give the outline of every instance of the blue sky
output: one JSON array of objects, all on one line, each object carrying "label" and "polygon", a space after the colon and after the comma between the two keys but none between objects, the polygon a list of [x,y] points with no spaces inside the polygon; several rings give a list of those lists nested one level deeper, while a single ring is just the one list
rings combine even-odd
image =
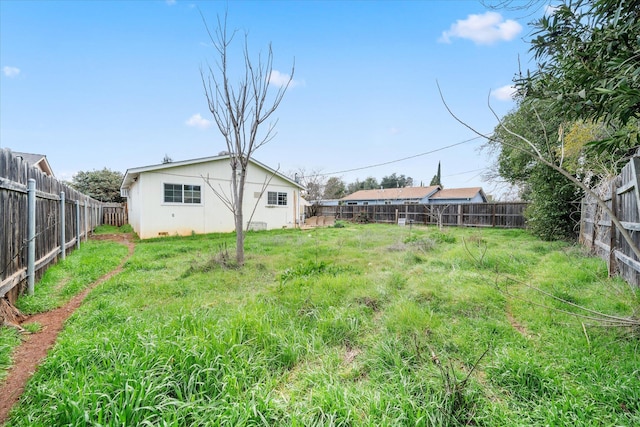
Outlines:
[{"label": "blue sky", "polygon": [[[58,178],[67,179],[79,171],[107,168],[124,172],[130,168],[160,163],[166,153],[175,161],[215,155],[226,148],[208,110],[200,75],[200,67],[217,60],[199,13],[215,28],[216,16],[228,9],[229,27],[247,31],[251,52],[265,52],[270,41],[274,52],[274,69],[287,76],[295,59],[294,83],[273,117],[278,119],[276,138],[255,153],[256,159],[285,173],[300,169],[341,176],[346,182],[398,173],[428,184],[441,161],[443,182],[447,188],[481,186],[491,193],[493,184],[481,180],[482,171],[491,166],[491,158],[478,150],[483,142],[478,139],[446,149],[434,151],[475,137],[473,133],[454,121],[439,98],[437,81],[453,111],[480,131],[489,133],[498,123],[487,107],[488,100],[500,116],[515,106],[505,91],[520,67],[531,67],[528,42],[529,22],[537,16],[520,11],[489,11],[478,1],[242,1],[0,1],[0,146],[18,151],[46,154]],[[408,157],[413,158],[385,165],[344,172]]]}]

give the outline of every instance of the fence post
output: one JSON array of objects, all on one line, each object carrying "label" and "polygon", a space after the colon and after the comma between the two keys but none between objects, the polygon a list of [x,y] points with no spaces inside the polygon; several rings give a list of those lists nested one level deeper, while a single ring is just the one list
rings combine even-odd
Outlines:
[{"label": "fence post", "polygon": [[463,213],[463,206],[464,205],[460,204],[458,206],[458,226],[462,226],[464,224]]},{"label": "fence post", "polygon": [[27,271],[28,282],[27,283],[27,291],[28,295],[34,295],[35,275],[35,244],[36,212],[36,181],[33,179],[29,179],[28,182],[28,234]]},{"label": "fence post", "polygon": [[495,228],[496,226],[496,203],[493,203],[492,206],[492,228]]},{"label": "fence post", "polygon": [[88,240],[89,226],[89,217],[88,213],[89,213],[88,205],[88,201],[86,200],[85,199],[84,206],[84,224],[85,242],[89,241]]},{"label": "fence post", "polygon": [[[617,269],[616,262],[615,251],[615,247],[617,243],[617,232],[616,227],[612,219],[610,222],[609,256],[608,269],[609,276],[612,277],[614,276]],[[614,179],[611,184],[611,210],[614,216],[618,216],[617,207],[617,191],[616,180]]]},{"label": "fence post", "polygon": [[65,193],[63,190],[60,194],[60,231],[61,229],[60,236],[61,254],[61,258],[63,261],[66,257],[66,240],[65,231],[66,233],[65,226],[66,228],[65,221]]},{"label": "fence post", "polygon": [[81,220],[80,213],[80,204],[79,200],[76,200],[75,205],[76,203],[76,248],[80,250],[80,242],[81,234],[80,236],[81,227],[80,218]]}]

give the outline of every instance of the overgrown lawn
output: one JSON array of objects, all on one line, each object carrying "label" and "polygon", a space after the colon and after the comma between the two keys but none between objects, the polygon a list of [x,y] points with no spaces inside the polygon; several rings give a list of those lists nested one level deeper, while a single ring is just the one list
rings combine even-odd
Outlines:
[{"label": "overgrown lawn", "polygon": [[523,230],[447,229],[350,224],[345,227],[248,233],[246,241],[247,266],[233,268],[233,235],[210,235],[140,241],[122,273],[95,289],[70,320],[56,346],[33,377],[9,424],[15,426],[88,425],[155,425],[196,426],[224,425],[347,426],[412,425],[640,425],[640,360],[638,331],[606,328],[556,310],[577,311],[532,289],[529,284],[569,301],[612,314],[631,317],[638,306],[638,297],[619,279],[609,279],[603,261],[586,256],[580,247],[538,241]]}]

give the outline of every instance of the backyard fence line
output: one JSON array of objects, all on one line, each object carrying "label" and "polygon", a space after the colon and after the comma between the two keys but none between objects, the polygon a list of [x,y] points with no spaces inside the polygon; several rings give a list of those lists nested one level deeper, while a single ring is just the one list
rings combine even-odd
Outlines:
[{"label": "backyard fence line", "polygon": [[462,226],[508,228],[526,228],[524,212],[529,203],[523,202],[500,202],[497,203],[430,204],[382,205],[349,205],[327,206],[312,206],[318,216],[331,217],[338,219],[352,221],[382,223],[395,223],[399,222],[427,225],[450,226]]},{"label": "backyard fence line", "polygon": [[79,246],[82,239],[86,240],[93,229],[102,223],[102,216],[103,203],[87,196],[41,171],[7,149],[0,149],[0,297],[6,297],[12,304],[23,291],[33,292],[35,282],[44,272],[48,266],[59,258],[64,258],[67,252]]},{"label": "backyard fence line", "polygon": [[126,205],[122,203],[103,203],[102,208],[102,223],[105,225],[110,225],[118,227],[122,226],[128,223],[128,219]]},{"label": "backyard fence line", "polygon": [[[634,254],[629,243],[622,236],[620,232],[613,223],[608,213],[601,208],[593,197],[587,196],[582,199],[580,229],[580,242],[594,253],[607,262],[608,270],[610,276],[618,274],[628,282],[636,287],[640,286],[640,261]],[[620,221],[625,229],[630,232],[636,248],[640,243],[640,188],[640,157],[633,157],[618,176],[602,184],[597,191],[602,199]]]}]

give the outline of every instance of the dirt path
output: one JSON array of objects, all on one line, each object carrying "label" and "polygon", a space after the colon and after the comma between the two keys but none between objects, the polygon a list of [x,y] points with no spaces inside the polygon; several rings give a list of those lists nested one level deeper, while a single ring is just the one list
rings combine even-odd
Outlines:
[{"label": "dirt path", "polygon": [[14,364],[9,370],[5,382],[0,384],[0,425],[4,425],[10,410],[20,397],[28,380],[34,373],[40,363],[45,357],[49,349],[52,348],[65,322],[81,304],[84,299],[92,289],[121,272],[124,265],[134,252],[134,246],[131,235],[125,234],[94,235],[91,239],[104,240],[110,240],[125,244],[128,248],[129,253],[116,269],[103,276],[93,283],[83,291],[75,296],[65,305],[51,311],[34,315],[27,318],[23,323],[29,323],[38,322],[42,327],[40,331],[34,334],[26,335],[25,341],[16,348],[12,356]]}]

